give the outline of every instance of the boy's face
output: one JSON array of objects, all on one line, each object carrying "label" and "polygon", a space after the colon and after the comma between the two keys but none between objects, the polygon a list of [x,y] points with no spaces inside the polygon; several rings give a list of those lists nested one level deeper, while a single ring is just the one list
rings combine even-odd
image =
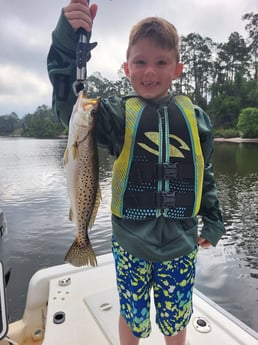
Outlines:
[{"label": "boy's face", "polygon": [[169,50],[158,46],[152,41],[148,39],[141,39],[131,47],[128,60],[124,65],[124,69],[127,76],[130,80],[133,87],[137,94],[143,98],[151,100],[158,99],[166,96],[171,85],[172,80],[176,79],[181,73],[183,68],[182,64],[177,62],[176,58],[176,54],[173,50]]}]

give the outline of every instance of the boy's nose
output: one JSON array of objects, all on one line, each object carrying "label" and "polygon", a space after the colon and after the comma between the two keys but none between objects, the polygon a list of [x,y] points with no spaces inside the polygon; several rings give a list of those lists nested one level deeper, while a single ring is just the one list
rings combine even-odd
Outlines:
[{"label": "boy's nose", "polygon": [[145,69],[145,74],[151,74],[149,75],[154,74],[155,74],[155,66],[150,64],[148,64]]}]

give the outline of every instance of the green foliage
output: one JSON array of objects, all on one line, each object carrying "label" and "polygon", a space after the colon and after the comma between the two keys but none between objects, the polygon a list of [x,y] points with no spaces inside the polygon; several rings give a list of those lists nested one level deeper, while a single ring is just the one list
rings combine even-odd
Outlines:
[{"label": "green foliage", "polygon": [[107,79],[102,77],[102,76],[99,72],[92,75],[88,78],[88,93],[89,97],[93,97],[92,98],[100,96],[104,98],[106,98],[110,96],[123,96],[128,93],[132,90],[131,85],[127,77],[123,74],[122,69],[120,69],[118,73],[119,73],[121,79],[116,81],[110,81]]},{"label": "green foliage", "polygon": [[248,37],[247,42],[251,55],[252,66],[251,71],[253,71],[254,79],[258,80],[258,29],[257,31],[258,23],[258,13],[254,13],[252,12],[244,15],[243,15],[242,19],[244,20],[248,20],[248,22],[245,27],[248,33]]},{"label": "green foliage", "polygon": [[237,130],[233,128],[228,128],[230,129],[216,129],[213,131],[213,135],[216,137],[227,138],[232,138],[239,137],[239,133],[238,130]]},{"label": "green foliage", "polygon": [[251,79],[243,82],[241,89],[241,108],[252,107],[258,107],[258,79]]},{"label": "green foliage", "polygon": [[54,138],[64,133],[64,129],[61,125],[56,119],[53,114],[52,109],[50,109],[45,105],[41,105],[43,106],[39,106],[33,114],[27,114],[21,119],[15,114],[6,115],[0,116],[0,135],[5,136],[11,135],[18,136],[32,137],[43,138]]},{"label": "green foliage", "polygon": [[232,96],[228,96],[224,94],[213,97],[210,103],[208,108],[208,112],[212,120],[214,127],[228,129],[236,126],[238,115],[240,111],[241,107],[241,103],[240,98]]},{"label": "green foliage", "polygon": [[207,37],[203,38],[199,34],[191,33],[185,37],[183,36],[181,39],[181,59],[184,64],[184,71],[181,77],[181,87],[179,91],[188,94],[194,101],[194,102],[200,106],[207,105],[207,98],[209,87],[210,77],[212,73],[213,68],[212,59],[212,55],[214,47],[214,43],[211,39]]},{"label": "green foliage", "polygon": [[218,57],[216,62],[220,67],[220,73],[223,73],[224,80],[228,80],[233,81],[235,80],[237,74],[248,75],[248,71],[250,64],[249,62],[250,58],[250,53],[245,41],[242,36],[235,32],[230,35],[228,40],[226,43],[218,45]]},{"label": "green foliage", "polygon": [[249,108],[242,109],[240,113],[237,125],[237,127],[242,137],[249,138],[254,138],[258,137],[258,108],[253,108],[249,107]]},{"label": "green foliage", "polygon": [[53,114],[52,109],[50,109],[45,105],[43,105],[38,107],[36,111],[32,114],[28,114],[24,117],[23,122],[23,135],[25,136],[41,138],[48,138],[57,137],[63,130],[63,128],[59,122],[55,118]]},{"label": "green foliage", "polygon": [[21,121],[17,115],[16,113],[10,113],[12,114],[0,116],[0,135],[3,136],[7,136],[11,134],[21,126]]},{"label": "green foliage", "polygon": [[234,81],[225,81],[223,84],[215,83],[212,85],[211,90],[212,97],[208,107],[208,112],[211,117],[216,128],[236,128],[236,126],[241,109],[249,107],[258,107],[258,80],[253,79],[249,79],[249,80],[239,73],[236,73]]}]

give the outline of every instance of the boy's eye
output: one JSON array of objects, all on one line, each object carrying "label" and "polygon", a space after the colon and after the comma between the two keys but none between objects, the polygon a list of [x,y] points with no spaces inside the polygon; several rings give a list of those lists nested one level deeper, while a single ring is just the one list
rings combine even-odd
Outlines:
[{"label": "boy's eye", "polygon": [[168,63],[164,60],[159,60],[158,63],[158,65],[165,65]]},{"label": "boy's eye", "polygon": [[143,60],[136,60],[135,63],[139,65],[141,65],[145,64],[145,61]]}]

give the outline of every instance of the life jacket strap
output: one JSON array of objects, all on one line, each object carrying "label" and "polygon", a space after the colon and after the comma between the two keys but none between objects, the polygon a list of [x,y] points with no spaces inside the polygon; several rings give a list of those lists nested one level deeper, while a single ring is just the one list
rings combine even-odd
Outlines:
[{"label": "life jacket strap", "polygon": [[192,207],[195,197],[194,192],[187,192],[183,193],[175,192],[163,192],[165,191],[147,192],[147,191],[143,193],[139,192],[132,192],[128,191],[125,196],[125,201],[128,208],[133,208],[135,209],[144,207],[146,209],[160,209],[182,207]]},{"label": "life jacket strap", "polygon": [[133,162],[131,166],[131,170],[132,180],[136,183],[141,183],[145,181],[147,182],[157,180],[162,180],[185,179],[194,179],[193,165],[189,163],[181,163],[177,162],[173,163],[158,163],[153,165],[152,163],[137,162]]},{"label": "life jacket strap", "polygon": [[170,180],[179,178],[182,179],[191,179],[194,177],[193,174],[192,164],[183,163],[174,162],[176,163],[161,163],[156,164],[156,175],[158,180]]},{"label": "life jacket strap", "polygon": [[179,193],[177,192],[166,192],[162,191],[160,192],[155,192],[154,195],[154,199],[155,207],[158,209],[172,208],[179,207],[190,207],[193,205],[194,199],[194,192]]}]

